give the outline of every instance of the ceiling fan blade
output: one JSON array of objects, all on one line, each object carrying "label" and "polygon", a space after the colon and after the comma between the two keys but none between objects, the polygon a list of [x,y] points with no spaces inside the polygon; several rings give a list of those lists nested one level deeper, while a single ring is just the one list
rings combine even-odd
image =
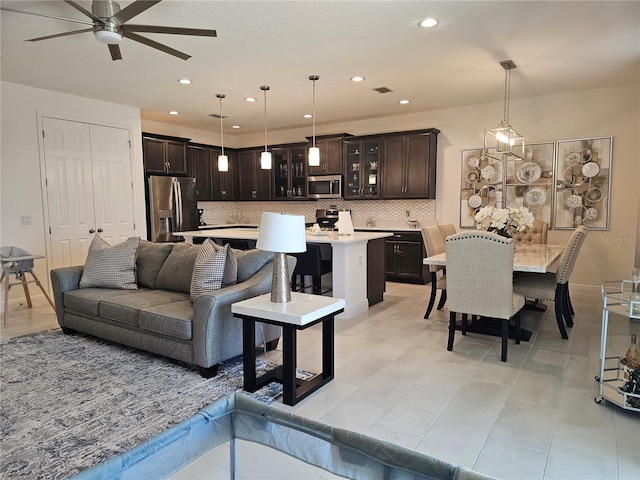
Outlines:
[{"label": "ceiling fan blade", "polygon": [[116,14],[109,18],[109,20],[119,25],[123,24],[135,16],[143,12],[149,8],[160,2],[162,0],[137,0],[132,3],[120,11]]},{"label": "ceiling fan blade", "polygon": [[136,34],[131,32],[123,31],[123,36],[138,42],[159,50],[182,59],[187,61],[191,56],[160,43],[142,36]]},{"label": "ceiling fan blade", "polygon": [[25,14],[38,16],[50,18],[77,23],[88,25],[93,25],[93,23],[86,20],[80,20],[67,18],[54,15],[47,14],[20,10],[7,7],[0,7],[0,10],[8,11],[12,12]]},{"label": "ceiling fan blade", "polygon": [[108,44],[109,50],[113,61],[120,60],[122,59],[121,51],[120,50],[119,45],[115,44]]},{"label": "ceiling fan blade", "polygon": [[127,24],[122,26],[123,30],[131,32],[144,32],[151,33],[174,34],[185,35],[202,36],[217,37],[217,30],[175,27],[161,26]]},{"label": "ceiling fan blade", "polygon": [[83,7],[75,2],[71,0],[64,0],[65,2],[93,20],[94,22],[98,22],[99,24],[104,25],[104,21],[98,17],[93,14],[93,12],[87,10]]},{"label": "ceiling fan blade", "polygon": [[61,37],[66,36],[73,35],[81,33],[92,32],[94,28],[90,28],[86,29],[78,30],[75,31],[67,32],[56,34],[40,37],[24,40],[32,42],[44,40]]}]

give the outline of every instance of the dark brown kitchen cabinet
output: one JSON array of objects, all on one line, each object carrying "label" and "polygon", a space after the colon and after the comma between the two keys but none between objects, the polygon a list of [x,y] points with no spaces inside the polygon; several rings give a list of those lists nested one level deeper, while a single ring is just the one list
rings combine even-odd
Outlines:
[{"label": "dark brown kitchen cabinet", "polygon": [[215,159],[217,159],[217,150],[210,146],[194,144],[187,145],[187,175],[196,179],[197,200],[202,201],[206,201],[213,200],[213,168],[215,168]]},{"label": "dark brown kitchen cabinet", "polygon": [[272,149],[273,161],[273,198],[277,200],[286,199],[304,199],[307,195],[307,187],[306,183],[307,171],[307,145],[300,145],[295,147],[280,147]]},{"label": "dark brown kitchen cabinet", "polygon": [[[320,166],[308,166],[308,176],[329,175],[338,175],[343,173],[343,143],[344,139],[352,136],[346,133],[338,135],[316,136],[316,145],[320,151]],[[312,137],[306,137],[309,141],[308,147],[312,146]]]},{"label": "dark brown kitchen cabinet", "polygon": [[344,184],[344,199],[376,199],[380,198],[380,176],[379,174],[382,162],[381,153],[381,142],[380,137],[360,138],[353,137],[344,141],[344,150],[345,164],[343,186]]},{"label": "dark brown kitchen cabinet", "polygon": [[394,232],[393,237],[385,238],[385,274],[386,280],[399,282],[425,284],[429,281],[429,277],[428,266],[423,264],[423,259],[426,255],[422,239],[421,233],[407,232]]},{"label": "dark brown kitchen cabinet", "polygon": [[237,152],[238,177],[238,200],[271,200],[271,181],[272,169],[266,170],[261,169],[260,160],[262,149],[241,150]]},{"label": "dark brown kitchen cabinet", "polygon": [[384,135],[383,148],[384,162],[381,183],[383,199],[434,199],[436,186],[436,170],[437,136],[440,130],[434,129],[427,130]]},{"label": "dark brown kitchen cabinet", "polygon": [[187,144],[190,139],[175,137],[168,137],[157,135],[143,134],[143,161],[146,174],[172,175],[183,176],[187,176]]},{"label": "dark brown kitchen cabinet", "polygon": [[236,152],[225,150],[225,153],[228,157],[228,171],[224,172],[219,172],[217,169],[217,155],[221,153],[221,151],[215,154],[215,159],[212,165],[213,165],[212,188],[213,200],[224,201],[231,201],[236,199],[236,185],[237,183],[235,175],[238,170],[237,161],[238,163],[238,157]]}]

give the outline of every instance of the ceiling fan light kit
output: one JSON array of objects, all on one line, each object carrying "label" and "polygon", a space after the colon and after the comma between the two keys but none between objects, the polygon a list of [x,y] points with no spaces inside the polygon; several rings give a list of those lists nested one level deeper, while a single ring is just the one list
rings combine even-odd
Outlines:
[{"label": "ceiling fan light kit", "polygon": [[91,19],[92,21],[72,19],[41,13],[24,11],[0,6],[1,10],[46,17],[93,26],[85,29],[33,38],[26,41],[34,42],[82,33],[93,32],[96,39],[100,42],[108,45],[112,60],[118,60],[122,59],[119,45],[124,37],[184,60],[190,59],[190,55],[140,35],[135,32],[217,37],[216,30],[159,26],[126,24],[126,22],[160,2],[162,0],[135,0],[122,10],[118,3],[112,0],[92,0],[91,12],[72,0],[63,1]]}]

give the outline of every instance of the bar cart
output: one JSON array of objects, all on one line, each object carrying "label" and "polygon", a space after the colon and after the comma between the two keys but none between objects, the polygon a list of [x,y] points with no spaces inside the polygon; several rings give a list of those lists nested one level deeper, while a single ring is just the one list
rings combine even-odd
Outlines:
[{"label": "bar cart", "polygon": [[632,281],[624,280],[620,281],[607,281],[602,284],[602,297],[603,303],[600,360],[600,372],[595,378],[599,383],[599,396],[595,397],[595,402],[599,404],[606,400],[624,409],[633,411],[640,412],[640,394],[627,392],[622,389],[626,381],[624,367],[621,363],[623,357],[615,356],[606,357],[608,326],[610,313],[630,319],[640,319],[640,294],[634,293],[634,285]]}]

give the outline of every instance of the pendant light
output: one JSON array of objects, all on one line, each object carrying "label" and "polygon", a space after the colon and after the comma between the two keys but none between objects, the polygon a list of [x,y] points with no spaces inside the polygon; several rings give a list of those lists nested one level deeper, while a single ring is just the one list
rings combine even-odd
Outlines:
[{"label": "pendant light", "polygon": [[497,127],[489,130],[485,130],[484,139],[484,154],[491,156],[496,153],[500,155],[497,159],[502,160],[501,155],[506,155],[508,160],[512,156],[513,161],[524,157],[524,137],[519,133],[510,125],[509,120],[510,87],[511,81],[511,70],[516,69],[516,64],[511,60],[506,60],[499,63],[505,71],[504,113],[503,119]]},{"label": "pendant light", "polygon": [[267,116],[266,95],[267,91],[271,88],[268,86],[261,86],[260,88],[264,93],[264,128],[265,146],[265,150],[261,154],[261,158],[260,162],[261,166],[261,169],[272,169],[272,157],[271,152],[268,152],[267,147]]},{"label": "pendant light", "polygon": [[313,91],[312,114],[313,125],[312,130],[312,145],[309,149],[308,154],[308,162],[309,166],[320,166],[320,152],[319,148],[315,145],[315,126],[316,122],[315,103],[315,82],[319,79],[319,75],[312,75],[308,77],[313,83]]},{"label": "pendant light", "polygon": [[220,104],[220,130],[221,146],[222,150],[220,155],[218,157],[218,161],[217,165],[218,167],[218,171],[222,172],[226,172],[229,170],[228,157],[224,153],[223,125],[222,103],[222,99],[225,98],[225,94],[216,94],[216,96],[219,100]]}]

